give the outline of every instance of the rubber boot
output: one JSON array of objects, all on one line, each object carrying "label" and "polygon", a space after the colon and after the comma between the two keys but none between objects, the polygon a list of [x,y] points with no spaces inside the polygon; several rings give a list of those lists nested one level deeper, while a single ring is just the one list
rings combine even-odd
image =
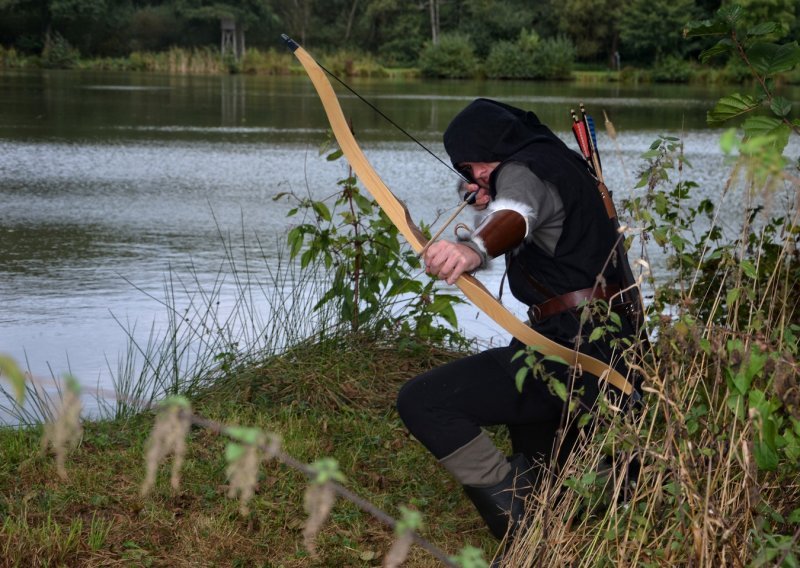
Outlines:
[{"label": "rubber boot", "polygon": [[465,491],[492,533],[498,539],[502,539],[510,528],[510,540],[518,529],[525,513],[525,499],[532,491],[535,484],[535,478],[531,471],[531,466],[524,454],[518,454],[510,458],[511,471],[502,481],[495,485],[487,487],[464,486]]}]

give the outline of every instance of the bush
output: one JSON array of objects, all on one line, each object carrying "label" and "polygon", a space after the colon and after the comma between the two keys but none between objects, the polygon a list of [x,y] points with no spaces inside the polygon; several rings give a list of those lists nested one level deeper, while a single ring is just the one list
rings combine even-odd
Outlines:
[{"label": "bush", "polygon": [[378,57],[383,65],[394,67],[412,67],[416,62],[417,56],[423,41],[415,36],[403,36],[405,37],[392,39],[381,45],[378,50]]},{"label": "bush", "polygon": [[501,42],[495,45],[490,52],[486,62],[486,75],[491,78],[516,79],[561,79],[568,78],[571,74],[576,52],[574,45],[566,38],[559,38],[540,40],[536,32],[527,32],[523,31],[516,42]]},{"label": "bush", "polygon": [[13,47],[7,49],[0,45],[0,68],[13,68],[20,67],[22,59],[17,52]]},{"label": "bush", "polygon": [[249,48],[245,52],[241,62],[241,72],[251,74],[280,75],[288,75],[290,72],[290,67],[294,61],[294,56],[286,50],[279,52],[273,49],[265,51]]},{"label": "bush", "polygon": [[620,71],[619,76],[619,80],[624,83],[631,83],[635,84],[642,83],[648,83],[652,81],[652,71],[640,69],[629,66],[625,66]]},{"label": "bush", "polygon": [[558,37],[544,40],[540,43],[536,52],[536,65],[540,74],[539,77],[549,79],[565,79],[570,77],[577,52],[573,43],[565,37]]},{"label": "bush", "polygon": [[426,43],[420,55],[419,62],[420,72],[427,77],[464,78],[475,76],[478,71],[478,63],[469,37],[461,34],[442,34],[438,44]]},{"label": "bush", "polygon": [[517,43],[505,41],[495,44],[492,48],[487,58],[485,65],[486,77],[493,78],[510,79],[525,78],[529,78],[533,76],[532,58],[526,56],[523,50],[519,49]]},{"label": "bush", "polygon": [[387,77],[388,73],[383,66],[376,61],[371,54],[342,50],[326,56],[322,60],[324,66],[337,76],[360,77]]},{"label": "bush", "polygon": [[668,83],[688,83],[692,75],[692,69],[690,63],[678,57],[671,56],[665,58],[656,64],[652,71],[652,77],[655,82]]},{"label": "bush", "polygon": [[726,64],[722,72],[723,80],[728,83],[739,84],[752,80],[753,76],[750,70],[740,59],[732,57]]},{"label": "bush", "polygon": [[69,69],[74,67],[77,63],[80,57],[79,50],[71,46],[69,42],[58,33],[55,33],[52,37],[48,39],[42,52],[42,56],[41,63],[43,67],[48,68]]}]

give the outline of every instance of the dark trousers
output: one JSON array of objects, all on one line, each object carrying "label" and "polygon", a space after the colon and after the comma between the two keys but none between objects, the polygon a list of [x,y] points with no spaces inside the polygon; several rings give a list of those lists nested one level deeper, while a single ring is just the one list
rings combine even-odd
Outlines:
[{"label": "dark trousers", "polygon": [[[451,363],[422,374],[405,384],[399,394],[397,404],[398,412],[409,430],[438,460],[446,457],[478,436],[483,426],[504,424],[509,427],[514,453],[523,453],[534,463],[549,462],[565,402],[551,393],[545,381],[528,375],[520,392],[515,385],[515,376],[522,364],[522,358],[512,362],[512,357],[522,348],[518,343],[508,347],[492,349]],[[598,394],[597,379],[588,375],[577,378],[574,385],[582,390],[576,393],[584,407],[591,407]],[[546,362],[546,370],[559,380],[569,384],[570,369],[561,363]],[[568,431],[561,448],[560,457],[567,457],[578,432],[573,428]]]}]

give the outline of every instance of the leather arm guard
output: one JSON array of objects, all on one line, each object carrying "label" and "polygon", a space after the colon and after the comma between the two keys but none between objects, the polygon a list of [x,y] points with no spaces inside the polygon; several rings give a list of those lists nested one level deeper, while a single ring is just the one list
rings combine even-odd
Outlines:
[{"label": "leather arm guard", "polygon": [[512,209],[499,209],[487,216],[471,235],[471,240],[484,252],[490,257],[494,258],[515,248],[522,243],[527,233],[527,221],[522,214]]}]

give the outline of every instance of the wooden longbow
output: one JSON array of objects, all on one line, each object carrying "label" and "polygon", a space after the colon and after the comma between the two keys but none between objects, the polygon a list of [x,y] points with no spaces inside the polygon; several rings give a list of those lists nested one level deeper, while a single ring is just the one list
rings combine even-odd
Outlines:
[{"label": "wooden longbow", "polygon": [[[302,65],[312,82],[320,98],[336,139],[342,151],[358,178],[417,253],[425,246],[427,240],[420,229],[412,220],[406,207],[389,189],[371,165],[353,136],[333,88],[325,72],[313,58],[302,47],[284,34],[282,37]],[[455,283],[469,300],[489,317],[523,344],[535,347],[542,355],[559,357],[571,365],[607,381],[629,396],[633,391],[630,382],[622,375],[607,363],[557,343],[533,330],[501,304],[480,282],[470,275],[464,274]]]}]

